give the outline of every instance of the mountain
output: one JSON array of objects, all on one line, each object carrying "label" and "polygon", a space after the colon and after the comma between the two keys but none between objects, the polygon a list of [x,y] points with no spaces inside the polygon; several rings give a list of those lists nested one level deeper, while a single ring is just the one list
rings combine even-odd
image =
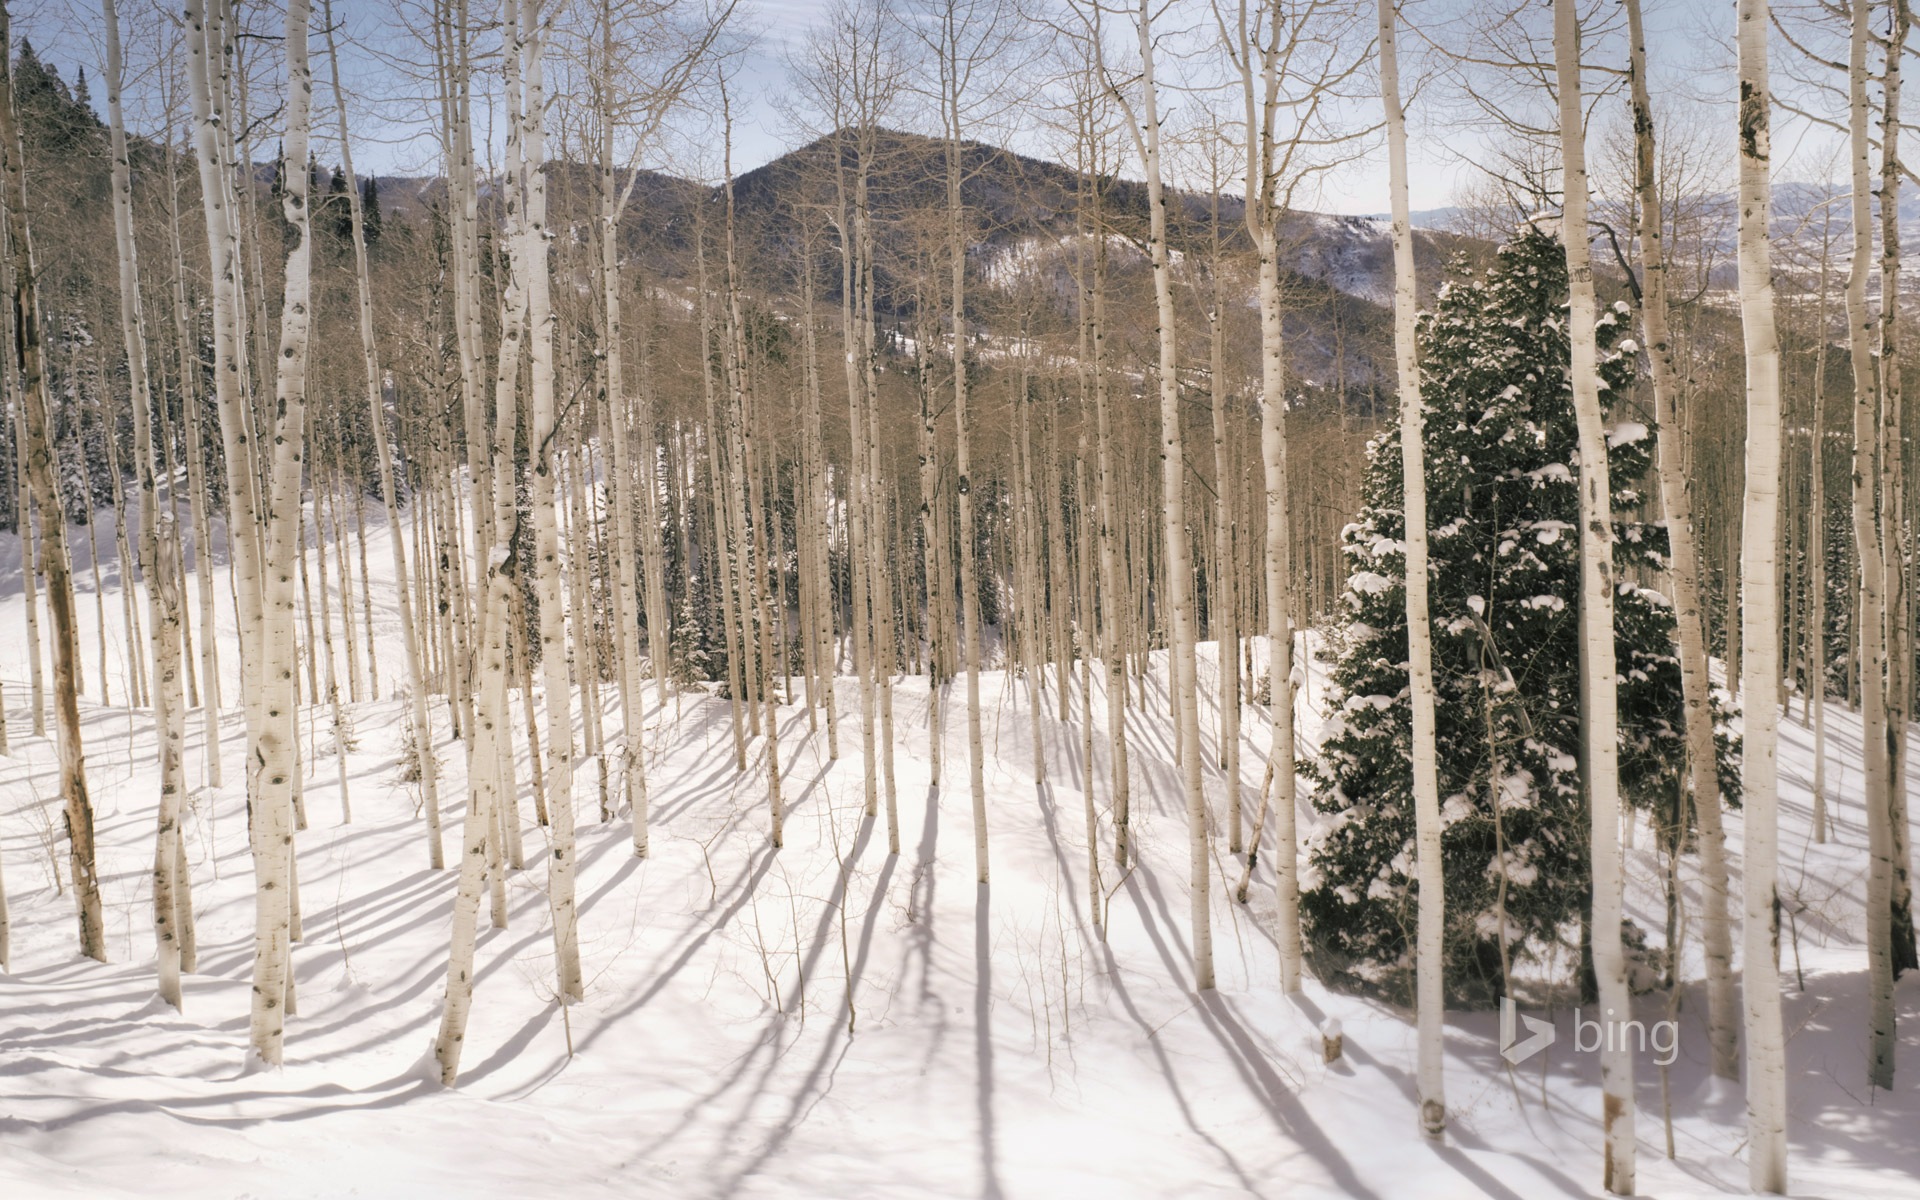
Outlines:
[{"label": "mountain", "polygon": [[[1393,269],[1389,229],[1373,218],[1291,211],[1280,225],[1285,291],[1293,300],[1288,326],[1297,371],[1304,380],[1372,389],[1376,360],[1384,365]],[[1081,179],[1067,166],[977,142],[962,147],[962,198],[966,209],[970,286],[977,288],[974,336],[992,337],[997,297],[1022,278],[1036,282],[1063,314],[1077,305],[1076,272],[1085,237],[1078,214]],[[750,285],[769,294],[794,296],[810,245],[820,302],[838,302],[841,270],[831,218],[836,209],[835,156],[851,153],[851,132],[819,138],[733,180],[738,261]],[[875,136],[867,203],[876,241],[875,300],[882,321],[899,332],[913,321],[922,298],[945,287],[946,143],[910,132],[879,130]],[[725,188],[649,172],[639,179],[622,225],[623,256],[659,281],[687,285],[696,273],[696,232],[704,221],[712,232],[709,253],[717,255],[726,199]],[[1173,189],[1169,201],[1169,245],[1180,263],[1210,254],[1218,221],[1218,245],[1232,262],[1232,288],[1249,309],[1256,299],[1242,198]],[[1144,250],[1149,214],[1147,189],[1141,181],[1109,177],[1098,180],[1108,236],[1109,287],[1149,311],[1150,271]],[[598,173],[571,163],[549,167],[555,228],[570,222],[581,237],[597,215]],[[1447,257],[1480,244],[1440,230],[1416,231],[1416,254],[1425,293],[1438,285]],[[1183,293],[1196,278],[1177,270]]]},{"label": "mountain", "polygon": [[[1373,390],[1376,360],[1384,365],[1393,270],[1389,229],[1379,218],[1298,211],[1287,211],[1280,223],[1285,290],[1293,300],[1287,328],[1300,378]],[[1078,215],[1081,178],[1062,164],[975,141],[961,148],[970,281],[977,291],[974,337],[991,337],[996,323],[992,299],[1020,277],[1036,279],[1063,314],[1076,305],[1078,256],[1085,243]],[[804,255],[811,246],[818,300],[837,304],[842,274],[834,228],[836,156],[845,155],[851,177],[853,132],[840,131],[816,139],[733,179],[738,261],[749,289],[789,299],[799,293]],[[914,321],[922,300],[945,286],[946,145],[942,140],[886,128],[874,133],[868,204],[876,245],[874,281],[877,314],[896,336]],[[698,275],[697,230],[709,228],[709,271],[718,274],[726,188],[661,172],[617,173],[615,186],[631,190],[621,223],[622,260],[658,284],[687,289]],[[1177,259],[1210,254],[1217,220],[1220,251],[1237,262],[1234,289],[1249,308],[1256,301],[1242,197],[1169,189],[1169,244]],[[1149,306],[1150,272],[1144,249],[1149,215],[1147,189],[1139,180],[1105,177],[1098,181],[1108,238],[1109,280],[1114,292]],[[560,159],[547,165],[551,225],[583,244],[597,236],[601,179],[595,166]],[[437,177],[379,176],[380,196],[388,219],[422,223],[445,201],[445,182]],[[1414,237],[1423,296],[1437,286],[1448,257],[1483,245],[1442,229],[1418,228]],[[483,205],[495,189],[483,183]]]}]

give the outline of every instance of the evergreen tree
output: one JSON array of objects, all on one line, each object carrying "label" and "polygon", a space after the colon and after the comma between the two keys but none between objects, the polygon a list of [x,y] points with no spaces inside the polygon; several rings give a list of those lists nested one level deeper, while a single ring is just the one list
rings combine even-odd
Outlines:
[{"label": "evergreen tree", "polygon": [[690,589],[681,603],[679,614],[671,633],[671,676],[676,686],[684,689],[698,682],[713,679],[713,673],[710,658],[704,646],[705,637],[701,623],[695,610],[693,594]]},{"label": "evergreen tree", "polygon": [[[1506,958],[1513,963],[1549,961],[1585,920],[1590,860],[1580,770],[1579,552],[1576,435],[1570,388],[1564,254],[1555,238],[1531,228],[1506,245],[1484,277],[1457,265],[1420,327],[1426,431],[1437,740],[1443,806],[1449,1003],[1487,1004],[1504,991],[1502,909]],[[1386,435],[1370,448],[1360,518],[1344,532],[1344,551],[1352,568],[1330,717],[1315,774],[1320,821],[1310,837],[1301,911],[1320,976],[1402,995],[1410,989],[1416,897],[1400,468],[1397,440]],[[1621,787],[1628,804],[1670,813],[1684,783],[1681,685],[1670,604],[1641,583],[1659,576],[1666,537],[1657,523],[1619,522],[1616,622]],[[1635,512],[1654,443],[1631,401],[1637,346],[1625,339],[1627,306],[1618,303],[1599,318],[1601,388],[1612,426],[1609,442],[1614,512]]]},{"label": "evergreen tree", "polygon": [[366,245],[371,249],[378,244],[382,233],[382,218],[377,181],[374,176],[370,175],[361,184],[363,233]]},{"label": "evergreen tree", "polygon": [[[22,137],[28,152],[29,161],[44,164],[50,157],[63,157],[75,151],[93,150],[105,129],[91,107],[90,92],[84,68],[78,70],[75,86],[70,89],[55,65],[39,58],[30,42],[22,38],[13,77],[16,108],[20,116]],[[102,186],[96,194],[103,199],[106,193]]]},{"label": "evergreen tree", "polygon": [[349,244],[352,236],[352,221],[345,174],[341,168],[337,166],[332,170],[318,218],[324,231],[344,246]]}]

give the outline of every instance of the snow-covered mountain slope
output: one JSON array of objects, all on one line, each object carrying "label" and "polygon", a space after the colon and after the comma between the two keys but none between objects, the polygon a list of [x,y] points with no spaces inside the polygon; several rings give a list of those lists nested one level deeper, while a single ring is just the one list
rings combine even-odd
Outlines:
[{"label": "snow-covered mountain slope", "polygon": [[[84,707],[112,963],[79,959],[61,849],[52,744],[28,732],[22,602],[16,577],[0,588],[0,666],[15,756],[0,761],[0,849],[13,915],[13,973],[0,978],[0,1193],[10,1200],[110,1196],[1131,1197],[1579,1197],[1599,1190],[1597,1057],[1576,1050],[1572,1013],[1554,1013],[1557,1044],[1517,1070],[1501,1061],[1494,1013],[1452,1014],[1446,1036],[1451,1129],[1442,1143],[1416,1135],[1410,1014],[1317,986],[1283,998],[1269,931],[1271,878],[1263,865],[1247,908],[1227,899],[1240,863],[1216,845],[1213,905],[1219,989],[1199,996],[1189,988],[1186,835],[1159,672],[1134,715],[1136,868],[1113,871],[1103,749],[1095,752],[1109,939],[1090,926],[1078,693],[1064,725],[1050,691],[1040,720],[1050,779],[1033,783],[1028,683],[995,671],[984,677],[992,885],[975,884],[963,716],[950,704],[944,785],[931,783],[928,693],[917,679],[895,688],[900,855],[887,854],[886,818],[862,815],[858,693],[843,680],[839,761],[799,706],[780,710],[789,809],[785,849],[767,844],[763,770],[735,774],[725,702],[691,693],[646,710],[654,856],[634,860],[624,818],[599,823],[595,769],[580,773],[579,899],[588,998],[567,1010],[555,1005],[539,828],[520,797],[529,869],[509,877],[510,928],[482,931],[475,1005],[459,1087],[443,1090],[423,1068],[442,995],[454,874],[429,872],[416,794],[400,780],[399,647],[391,612],[375,613],[382,696],[352,706],[351,822],[344,825],[325,712],[311,713],[299,871],[304,938],[293,951],[299,990],[281,1071],[245,1069],[252,916],[239,711],[225,717],[226,789],[195,791],[188,828],[201,957],[179,1014],[155,998],[148,894],[156,792],[148,715],[90,703]],[[1897,1091],[1867,1094],[1857,722],[1843,707],[1830,713],[1835,843],[1815,848],[1808,839],[1810,739],[1796,712],[1783,728],[1782,879],[1791,908],[1785,966],[1793,1179],[1797,1195],[1920,1196],[1920,982],[1901,984]],[[1637,1058],[1642,1191],[1667,1198],[1745,1191],[1743,1102],[1706,1079],[1702,990],[1683,995],[1682,1042],[1668,1082],[1677,1159],[1664,1158],[1661,1080],[1651,1052]],[[1657,938],[1665,917],[1646,831],[1632,855],[1630,914]],[[447,774],[448,838],[457,826],[465,761],[437,706],[435,742]],[[99,677],[93,597],[80,595],[88,680]],[[1250,712],[1246,789],[1257,791],[1265,730]],[[108,654],[124,637],[117,594],[107,594]],[[1320,1035],[1338,1020],[1345,1056],[1323,1063]],[[201,727],[189,719],[189,775],[201,781]],[[1309,681],[1307,737],[1326,686],[1319,663]],[[371,554],[377,599],[387,556],[379,530]],[[122,667],[107,663],[116,703],[125,697]],[[1660,1019],[1663,997],[1646,996],[1639,1016]],[[1215,659],[1203,646],[1202,683],[1210,691]]]}]

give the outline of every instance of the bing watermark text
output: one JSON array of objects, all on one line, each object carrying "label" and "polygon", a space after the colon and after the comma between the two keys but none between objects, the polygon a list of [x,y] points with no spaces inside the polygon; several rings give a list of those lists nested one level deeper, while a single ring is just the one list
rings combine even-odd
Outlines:
[{"label": "bing watermark text", "polygon": [[[1671,1019],[1646,1022],[1635,1019],[1616,1020],[1610,1007],[1602,1018],[1588,1019],[1576,1008],[1573,1015],[1573,1048],[1580,1053],[1592,1053],[1604,1050],[1627,1050],[1637,1053],[1653,1052],[1657,1066],[1670,1066],[1678,1056],[1679,1024]],[[1501,1004],[1500,1033],[1500,1053],[1509,1063],[1517,1065],[1530,1059],[1557,1042],[1557,1030],[1551,1021],[1519,1013],[1511,998],[1503,998]],[[1529,1035],[1523,1039],[1519,1036],[1521,1023]]]}]

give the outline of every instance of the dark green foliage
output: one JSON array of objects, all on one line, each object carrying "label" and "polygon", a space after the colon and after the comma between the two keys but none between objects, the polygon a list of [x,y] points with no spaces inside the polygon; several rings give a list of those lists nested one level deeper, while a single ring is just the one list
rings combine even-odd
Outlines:
[{"label": "dark green foliage", "polygon": [[350,245],[352,234],[351,210],[344,171],[335,166],[323,192],[317,185],[314,190],[314,196],[324,196],[318,203],[315,218],[316,228],[336,239],[343,245]]},{"label": "dark green foliage", "polygon": [[84,68],[78,72],[74,88],[70,90],[55,67],[39,59],[29,40],[23,38],[14,68],[14,92],[22,136],[31,155],[35,150],[44,155],[60,155],[72,152],[104,151],[104,126],[92,109]]},{"label": "dark green foliage", "polygon": [[[1564,255],[1558,241],[1531,230],[1506,247],[1482,278],[1457,271],[1421,324],[1439,784],[1443,807],[1449,1003],[1488,1004],[1502,992],[1496,899],[1505,848],[1507,940],[1516,964],[1572,944],[1590,897],[1588,827],[1579,760],[1581,743],[1577,438],[1570,388]],[[1410,985],[1417,900],[1405,609],[1401,457],[1397,432],[1374,442],[1366,469],[1362,512],[1342,539],[1352,573],[1329,722],[1315,773],[1320,821],[1310,837],[1302,914],[1320,975],[1402,995]],[[1670,806],[1684,763],[1680,672],[1672,647],[1673,616],[1666,598],[1634,581],[1658,579],[1666,537],[1655,523],[1618,521],[1616,632],[1622,793],[1635,807]],[[1607,408],[1614,512],[1634,512],[1654,440],[1627,404],[1636,368],[1622,305],[1599,319],[1602,397]],[[1490,798],[1489,718],[1502,781],[1497,815]]]},{"label": "dark green foliage", "polygon": [[671,634],[671,658],[670,675],[677,687],[686,688],[696,683],[710,680],[715,677],[712,663],[705,647],[706,638],[694,606],[694,597],[689,589],[684,597]]},{"label": "dark green foliage", "polygon": [[377,179],[369,175],[361,185],[363,237],[370,250],[379,244],[383,231],[383,217],[381,211]]}]

